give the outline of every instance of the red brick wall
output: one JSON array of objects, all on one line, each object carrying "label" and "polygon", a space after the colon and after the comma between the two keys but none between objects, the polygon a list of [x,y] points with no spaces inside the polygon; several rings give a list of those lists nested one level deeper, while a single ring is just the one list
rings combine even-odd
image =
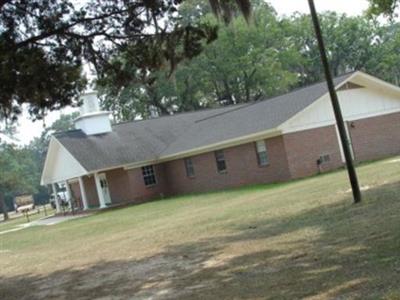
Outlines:
[{"label": "red brick wall", "polygon": [[321,165],[321,170],[322,172],[334,169],[342,166],[342,162],[336,130],[334,126],[329,126],[327,127],[319,128],[286,134],[283,136],[291,177],[292,179],[304,177],[316,174],[319,172],[317,161],[321,155],[330,155],[330,162]]},{"label": "red brick wall", "polygon": [[72,195],[72,198],[78,202],[74,205],[78,205],[78,208],[82,209],[83,207],[83,205],[81,195],[80,186],[78,181],[74,181],[76,182],[69,183]]},{"label": "red brick wall", "polygon": [[125,203],[134,200],[134,195],[132,191],[132,184],[128,175],[127,171],[121,168],[105,172],[108,185],[111,198],[113,204]]},{"label": "red brick wall", "polygon": [[83,177],[84,184],[89,208],[92,208],[99,207],[99,202],[96,189],[94,177],[92,174],[91,176],[87,176]]},{"label": "red brick wall", "polygon": [[142,175],[142,169],[140,168],[125,170],[121,168],[105,172],[110,192],[111,199],[113,204],[127,203],[132,202],[140,202],[144,200],[161,197],[165,195],[165,190],[166,186],[165,182],[164,169],[164,165],[154,165],[157,183],[153,186],[146,187]]},{"label": "red brick wall", "polygon": [[353,149],[356,161],[360,161],[373,160],[389,156],[400,154],[400,113],[391,114],[353,121],[354,127],[349,126],[349,129],[353,145]]},{"label": "red brick wall", "polygon": [[163,197],[168,194],[166,190],[168,187],[166,183],[165,172],[163,164],[154,165],[155,170],[155,174],[157,183],[152,186],[145,186],[142,174],[142,168],[131,169],[126,171],[129,178],[131,194],[131,199],[135,202],[140,202],[151,199]]},{"label": "red brick wall", "polygon": [[227,168],[227,172],[222,174],[218,173],[215,159],[214,152],[206,153],[192,157],[195,171],[195,178],[190,178],[187,177],[183,158],[166,163],[165,168],[168,184],[170,188],[169,194],[177,194],[199,192],[204,192],[245,185],[263,183],[284,181],[289,179],[289,172],[287,162],[285,155],[284,146],[282,137],[276,137],[266,140],[267,149],[269,156],[269,165],[264,167],[259,167],[254,143],[251,143],[225,149],[224,151]]},{"label": "red brick wall", "polygon": [[[110,196],[113,204],[117,204],[137,202],[141,202],[155,198],[162,197],[167,194],[166,191],[167,187],[164,172],[164,165],[159,164],[154,166],[157,183],[156,185],[148,187],[145,186],[141,168],[126,170],[121,168],[108,171],[105,172],[109,188]],[[98,207],[99,203],[93,174],[92,176],[85,176],[83,179],[86,191],[89,207],[92,208]],[[71,184],[71,187],[79,198],[81,204],[81,195],[79,186],[79,182]]]}]

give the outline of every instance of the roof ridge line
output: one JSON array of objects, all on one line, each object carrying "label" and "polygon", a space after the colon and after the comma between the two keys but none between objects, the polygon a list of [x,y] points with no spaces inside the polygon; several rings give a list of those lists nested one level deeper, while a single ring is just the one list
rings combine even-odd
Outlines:
[{"label": "roof ridge line", "polygon": [[243,103],[237,103],[239,104],[227,105],[228,106],[213,107],[203,108],[198,110],[186,111],[176,113],[168,115],[163,115],[159,117],[147,119],[132,120],[124,121],[113,124],[111,125],[114,126],[123,125],[129,123],[135,123],[147,121],[160,119],[165,118],[174,117],[189,114],[193,114],[201,112],[208,111],[217,110],[236,106],[243,105]]},{"label": "roof ridge line", "polygon": [[202,119],[197,120],[193,123],[199,123],[206,120],[212,119],[212,118],[227,114],[232,112],[240,110],[256,103],[258,102],[253,102],[249,103],[242,103],[232,105],[234,106],[239,106],[231,110],[223,112],[210,116],[207,117]]},{"label": "roof ridge line", "polygon": [[[195,121],[195,123],[199,123],[213,118],[243,109],[256,104],[268,101],[272,101],[276,100],[281,97],[303,90],[307,89],[320,84],[326,83],[326,80],[322,80],[312,84],[301,87],[296,88],[290,91],[274,96],[257,101],[253,101],[231,110],[214,115],[201,119]],[[338,78],[347,76],[355,73],[359,71],[351,71],[338,76],[334,78],[334,80],[338,79]],[[234,105],[238,105],[240,104],[236,104]]]}]

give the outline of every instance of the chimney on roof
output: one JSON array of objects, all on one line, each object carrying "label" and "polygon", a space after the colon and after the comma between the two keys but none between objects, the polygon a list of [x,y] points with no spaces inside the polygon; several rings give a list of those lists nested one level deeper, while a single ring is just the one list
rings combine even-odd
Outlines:
[{"label": "chimney on roof", "polygon": [[80,115],[75,121],[75,128],[80,129],[87,135],[93,135],[105,133],[112,131],[110,117],[109,119],[110,112],[100,110],[99,100],[96,91],[92,91],[84,94],[81,97],[83,104],[80,108]]}]

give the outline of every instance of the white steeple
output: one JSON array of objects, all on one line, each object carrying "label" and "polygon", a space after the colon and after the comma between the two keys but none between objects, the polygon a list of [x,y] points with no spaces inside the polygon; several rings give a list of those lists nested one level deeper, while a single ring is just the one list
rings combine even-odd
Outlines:
[{"label": "white steeple", "polygon": [[109,119],[110,112],[100,110],[99,102],[96,91],[92,91],[84,94],[81,97],[83,104],[80,108],[80,115],[75,121],[75,128],[80,129],[87,135],[93,135],[105,133],[112,131],[110,117]]}]

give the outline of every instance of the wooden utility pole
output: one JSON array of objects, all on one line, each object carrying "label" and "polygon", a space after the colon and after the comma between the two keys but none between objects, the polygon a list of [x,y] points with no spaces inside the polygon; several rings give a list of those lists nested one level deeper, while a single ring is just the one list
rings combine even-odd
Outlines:
[{"label": "wooden utility pole", "polygon": [[309,5],[312,19],[320,53],[321,59],[323,66],[327,83],[332,104],[340,137],[341,142],[346,162],[349,177],[352,189],[354,201],[356,203],[360,203],[362,199],[359,185],[356,171],[354,165],[348,140],[349,141],[347,134],[343,117],[338,98],[333,81],[330,68],[327,57],[323,38],[319,20],[315,6],[314,0],[308,0]]}]

